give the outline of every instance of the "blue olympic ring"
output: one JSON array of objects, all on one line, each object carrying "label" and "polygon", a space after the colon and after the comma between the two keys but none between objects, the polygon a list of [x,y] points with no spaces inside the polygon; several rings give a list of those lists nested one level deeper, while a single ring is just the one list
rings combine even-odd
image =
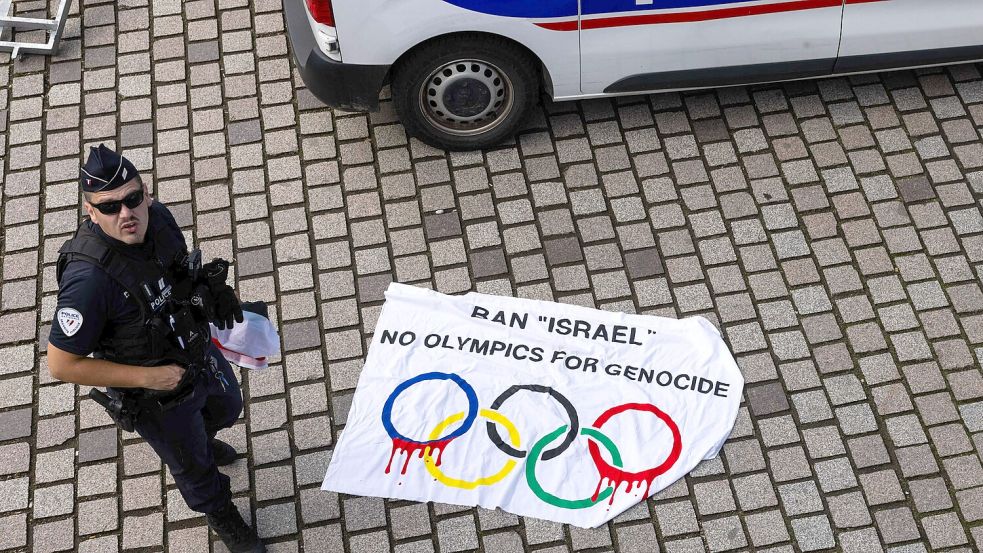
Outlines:
[{"label": "blue olympic ring", "polygon": [[[478,401],[475,391],[472,386],[459,376],[455,374],[438,372],[430,372],[421,374],[405,381],[395,388],[386,401],[382,411],[382,424],[391,438],[418,444],[428,444],[450,440],[459,437],[468,431],[478,416]],[[407,438],[399,433],[392,424],[392,409],[397,397],[412,385],[426,380],[449,380],[455,383],[466,395],[469,405],[467,414],[461,426],[456,430],[448,435],[434,440],[420,441]]]}]

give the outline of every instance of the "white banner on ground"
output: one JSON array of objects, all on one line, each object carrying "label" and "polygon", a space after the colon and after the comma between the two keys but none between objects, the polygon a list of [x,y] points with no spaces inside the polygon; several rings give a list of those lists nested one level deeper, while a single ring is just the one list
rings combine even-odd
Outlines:
[{"label": "white banner on ground", "polygon": [[280,338],[276,328],[268,318],[262,314],[243,310],[243,322],[236,323],[230,328],[218,329],[214,324],[210,324],[211,339],[226,360],[241,367],[256,370],[268,368],[269,359],[280,357]]},{"label": "white banner on ground", "polygon": [[716,456],[735,423],[743,388],[743,376],[715,327],[704,318],[675,319],[614,313],[554,303],[476,294],[450,296],[401,284],[390,285],[343,432],[334,451],[321,488],[343,493],[497,508],[517,514],[595,528],[685,475],[702,460]]}]

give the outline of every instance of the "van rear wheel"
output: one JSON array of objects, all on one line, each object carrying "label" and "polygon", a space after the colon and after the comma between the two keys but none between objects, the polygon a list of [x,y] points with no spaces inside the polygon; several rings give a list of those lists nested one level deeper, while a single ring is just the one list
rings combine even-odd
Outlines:
[{"label": "van rear wheel", "polygon": [[433,146],[453,150],[477,149],[492,146],[513,135],[522,123],[537,96],[538,82],[534,63],[525,52],[511,42],[493,37],[483,37],[462,41],[458,38],[451,37],[435,41],[410,54],[394,71],[392,86],[395,108],[408,133]]}]

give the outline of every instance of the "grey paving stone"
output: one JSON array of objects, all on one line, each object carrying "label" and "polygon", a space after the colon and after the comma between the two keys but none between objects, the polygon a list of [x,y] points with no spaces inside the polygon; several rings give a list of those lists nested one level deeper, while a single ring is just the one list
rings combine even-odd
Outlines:
[{"label": "grey paving stone", "polygon": [[850,450],[850,458],[856,466],[861,469],[892,462],[883,438],[878,434],[869,434],[869,435],[852,438],[846,442]]},{"label": "grey paving stone", "polygon": [[625,265],[628,271],[629,275],[632,279],[639,279],[657,275],[664,274],[665,270],[657,250],[653,248],[638,250],[625,253]]},{"label": "grey paving stone", "polygon": [[765,416],[787,410],[789,406],[787,395],[782,387],[779,383],[770,383],[759,386],[747,388],[746,392],[752,413],[756,416]]},{"label": "grey paving stone", "polygon": [[915,202],[929,199],[935,196],[932,186],[924,176],[919,176],[898,180],[897,186],[905,202]]},{"label": "grey paving stone", "polygon": [[792,516],[815,512],[824,510],[818,488],[814,482],[808,481],[806,482],[793,483],[781,485],[778,489],[786,512]]},{"label": "grey paving stone", "polygon": [[[573,549],[580,550],[596,547],[608,546],[612,545],[611,531],[607,525],[603,525],[599,527],[588,529],[583,529],[575,527],[571,527],[570,532]],[[652,534],[654,538],[654,527]]]},{"label": "grey paving stone", "polygon": [[79,447],[78,460],[82,463],[103,460],[113,458],[118,455],[117,431],[116,426],[112,427],[81,433],[79,437]]},{"label": "grey paving stone", "polygon": [[694,507],[690,501],[684,500],[685,501],[667,502],[656,502],[655,509],[656,517],[663,536],[672,536],[695,531],[699,528]]},{"label": "grey paving stone", "polygon": [[951,512],[924,517],[921,521],[929,542],[932,548],[937,549],[961,545],[966,544],[968,540],[962,524],[955,513]]},{"label": "grey paving stone", "polygon": [[425,504],[417,504],[391,509],[392,533],[398,539],[427,535],[433,532],[429,517],[429,513]]},{"label": "grey paving stone", "polygon": [[792,446],[768,451],[767,455],[772,469],[772,478],[777,482],[785,482],[808,477],[812,474],[809,463],[806,458],[804,450],[799,446]]},{"label": "grey paving stone", "polygon": [[[402,553],[434,553],[436,550],[431,540],[420,540],[413,542],[409,542],[405,544],[397,545],[392,550]],[[382,543],[380,536],[380,544]]]},{"label": "grey paving stone", "polygon": [[693,491],[700,514],[704,516],[707,515],[721,513],[735,510],[736,506],[733,495],[727,482],[722,480],[705,482],[694,485]]},{"label": "grey paving stone", "polygon": [[658,551],[658,540],[654,528],[651,523],[643,523],[636,525],[619,527],[616,532],[618,537],[619,550],[624,552],[645,553]]},{"label": "grey paving stone", "polygon": [[[766,474],[760,473],[738,478],[733,484],[741,510],[747,512],[766,507],[771,507],[776,506],[778,502],[773,485]],[[752,542],[754,542],[754,535],[752,531]]]},{"label": "grey paving stone", "polygon": [[[801,440],[796,423],[790,415],[785,415],[757,421],[763,445],[767,447],[772,447],[797,443]],[[745,414],[747,417],[747,425],[750,426],[750,414],[742,410],[739,414],[738,422],[743,423]],[[732,435],[736,437],[741,435],[733,431]],[[749,428],[746,433],[751,434],[753,431]]]},{"label": "grey paving stone", "polygon": [[293,496],[295,492],[293,484],[293,473],[291,467],[287,466],[285,467],[273,467],[264,469],[260,469],[255,472],[255,492],[257,500],[262,501]]},{"label": "grey paving stone", "polygon": [[975,488],[968,490],[963,490],[956,493],[956,501],[963,518],[969,522],[975,522],[983,519],[983,488]]},{"label": "grey paving stone", "polygon": [[29,408],[25,409],[18,409],[0,412],[0,441],[10,440],[30,436],[32,432],[32,410]]},{"label": "grey paving stone", "polygon": [[[5,476],[28,471],[31,463],[30,444],[23,442],[0,446],[0,474]],[[68,454],[68,475],[58,474],[64,472],[57,469],[46,468],[58,464],[51,459],[52,454],[40,454],[37,459],[37,471],[36,481],[43,482],[48,482],[63,478],[70,478],[74,473],[73,469],[74,463],[74,451],[65,450]]]},{"label": "grey paving stone", "polygon": [[22,513],[1,517],[0,518],[0,547],[7,549],[12,549],[25,546],[27,543],[27,522],[25,513]]},{"label": "grey paving stone", "polygon": [[530,518],[524,518],[523,523],[526,535],[526,539],[529,544],[542,544],[563,539],[563,526],[553,522]]},{"label": "grey paving stone", "polygon": [[543,244],[548,261],[550,265],[557,265],[567,263],[578,262],[584,260],[582,250],[576,237],[564,237],[546,241]]},{"label": "grey paving stone", "polygon": [[45,552],[64,551],[72,549],[74,545],[74,537],[75,525],[73,519],[69,518],[35,525],[32,530],[33,534],[33,551]]},{"label": "grey paving stone", "polygon": [[739,548],[744,547],[748,544],[747,539],[739,518],[735,516],[722,518],[705,521],[702,525],[707,544],[710,551],[727,551]]},{"label": "grey paving stone", "polygon": [[889,544],[901,542],[919,538],[919,531],[910,510],[904,506],[899,508],[889,509],[874,512],[876,524],[885,542]]},{"label": "grey paving stone", "polygon": [[116,530],[118,526],[117,502],[116,498],[106,498],[78,504],[78,532],[80,536],[101,533],[107,531]]},{"label": "grey paving stone", "polygon": [[934,444],[939,455],[945,457],[967,452],[971,451],[973,447],[967,434],[961,424],[955,423],[929,429],[930,441]]},{"label": "grey paving stone", "polygon": [[845,456],[833,459],[826,460],[815,464],[814,469],[817,475],[820,486],[824,492],[828,493],[851,488],[857,485],[856,477],[848,459]]},{"label": "grey paving stone", "polygon": [[251,445],[250,452],[255,465],[260,465],[283,460],[290,457],[289,437],[285,431],[278,431],[258,436],[251,436]]},{"label": "grey paving stone", "polygon": [[883,549],[875,529],[873,528],[867,528],[843,533],[837,536],[839,540],[844,552],[851,552],[878,551]]},{"label": "grey paving stone", "polygon": [[295,504],[292,502],[285,503],[259,508],[256,511],[256,530],[258,535],[262,538],[269,538],[296,533],[298,528],[296,518]]},{"label": "grey paving stone", "polygon": [[874,431],[878,429],[878,424],[874,416],[870,405],[866,403],[862,403],[836,408],[835,411],[836,416],[845,434],[850,435]]},{"label": "grey paving stone", "polygon": [[122,486],[123,494],[123,509],[127,511],[140,509],[157,506],[161,505],[161,487],[159,478],[155,475],[145,477],[123,480]]},{"label": "grey paving stone", "polygon": [[305,528],[303,532],[303,542],[306,547],[324,547],[329,550],[343,550],[342,532],[340,525],[336,524],[331,525]]},{"label": "grey paving stone", "polygon": [[810,551],[830,548],[835,545],[835,539],[827,517],[824,515],[817,515],[817,516],[795,519],[791,521],[794,537],[800,548],[804,551]]},{"label": "grey paving stone", "polygon": [[17,510],[28,508],[28,483],[29,481],[27,477],[19,477],[0,481],[0,512],[4,513]]},{"label": "grey paving stone", "polygon": [[123,451],[123,473],[128,476],[147,473],[158,470],[161,465],[160,459],[148,444],[144,442],[125,445]]},{"label": "grey paving stone", "polygon": [[491,551],[514,552],[518,553],[524,550],[521,537],[518,533],[512,531],[500,533],[482,535],[482,542],[485,549]]},{"label": "grey paving stone", "polygon": [[447,212],[440,214],[429,214],[424,217],[425,227],[427,235],[431,240],[461,235],[462,231],[460,220],[456,212]]},{"label": "grey paving stone", "polygon": [[386,520],[384,504],[381,498],[357,497],[343,501],[343,507],[345,515],[346,528],[353,530],[358,530],[383,526],[386,524]]},{"label": "grey paving stone", "polygon": [[321,344],[320,330],[316,320],[311,320],[284,325],[282,332],[284,345],[284,349],[288,351],[316,347]]},{"label": "grey paving stone", "polygon": [[943,468],[952,487],[958,490],[974,487],[983,484],[983,467],[977,457],[970,454],[946,459],[942,461]]},{"label": "grey paving stone", "polygon": [[59,516],[71,513],[73,509],[73,505],[63,499],[74,495],[74,486],[71,482],[63,484],[41,488],[35,488],[33,495],[33,519],[40,519]]},{"label": "grey paving stone", "polygon": [[690,538],[682,539],[666,543],[665,547],[666,553],[697,553],[706,551],[706,547],[702,539],[698,537],[694,537]]},{"label": "grey paving stone", "polygon": [[483,278],[508,273],[508,268],[504,253],[500,248],[471,253],[470,259],[473,269],[475,278]]},{"label": "grey paving stone", "polygon": [[872,522],[870,509],[859,492],[850,492],[845,494],[829,497],[827,497],[828,508],[834,524],[838,528],[850,528],[868,525]]},{"label": "grey paving stone", "polygon": [[738,474],[760,470],[765,468],[765,463],[760,444],[757,440],[749,439],[750,440],[730,441],[724,446],[724,453],[728,463],[729,469],[733,474]]},{"label": "grey paving stone", "polygon": [[774,510],[747,515],[745,519],[748,528],[751,544],[758,548],[784,542],[789,540],[789,534],[780,511]]},{"label": "grey paving stone", "polygon": [[154,513],[144,516],[129,516],[124,518],[123,525],[123,549],[131,548],[148,547],[162,544],[163,540],[163,515],[159,513]]},{"label": "grey paving stone", "polygon": [[924,513],[951,508],[953,504],[943,478],[931,478],[920,480],[912,480],[907,483],[916,508],[920,513]]}]

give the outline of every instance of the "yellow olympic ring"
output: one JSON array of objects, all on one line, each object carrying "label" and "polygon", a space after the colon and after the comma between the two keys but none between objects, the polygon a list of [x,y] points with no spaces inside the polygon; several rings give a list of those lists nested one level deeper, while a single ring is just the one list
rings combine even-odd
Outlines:
[{"label": "yellow olympic ring", "polygon": [[[480,478],[470,481],[453,478],[446,475],[437,467],[432,455],[432,451],[428,447],[424,459],[425,465],[429,473],[437,480],[447,486],[464,489],[474,489],[480,486],[492,485],[500,481],[508,475],[517,464],[514,460],[507,461],[501,470],[490,476]],[[514,424],[498,412],[487,409],[481,409],[479,415],[491,421],[503,425],[508,432],[509,438],[515,448],[520,447],[520,439],[518,431]],[[464,418],[466,413],[462,412],[450,416],[437,425],[430,435],[429,440],[434,440],[440,437],[442,432],[448,427]]]}]

